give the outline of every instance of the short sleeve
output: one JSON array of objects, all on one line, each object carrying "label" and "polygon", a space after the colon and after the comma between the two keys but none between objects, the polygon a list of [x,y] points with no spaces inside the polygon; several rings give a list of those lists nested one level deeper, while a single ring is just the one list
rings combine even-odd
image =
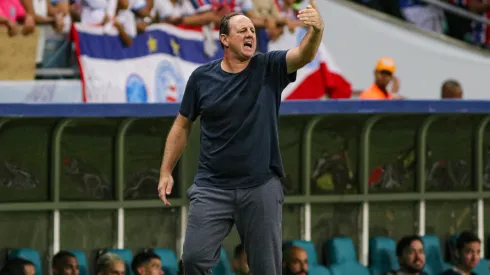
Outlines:
[{"label": "short sleeve", "polygon": [[288,74],[287,69],[286,56],[288,49],[283,51],[271,51],[265,54],[268,70],[268,79],[275,81],[279,86],[280,92],[290,83],[296,80],[297,73],[295,72]]},{"label": "short sleeve", "polygon": [[147,5],[146,0],[130,0],[130,3],[131,7],[130,7],[132,11],[138,11],[146,7],[146,3]]},{"label": "short sleeve", "polygon": [[181,115],[187,118],[191,121],[193,121],[199,116],[200,112],[198,103],[199,101],[198,77],[198,73],[196,69],[191,75],[188,80],[185,89],[184,93],[179,112]]},{"label": "short sleeve", "polygon": [[241,11],[244,13],[248,13],[246,12],[250,11],[254,9],[254,6],[252,0],[241,0]]},{"label": "short sleeve", "polygon": [[156,5],[155,7],[157,12],[161,19],[165,19],[174,15],[174,7],[170,1],[171,0],[161,0],[156,2],[155,1]]}]

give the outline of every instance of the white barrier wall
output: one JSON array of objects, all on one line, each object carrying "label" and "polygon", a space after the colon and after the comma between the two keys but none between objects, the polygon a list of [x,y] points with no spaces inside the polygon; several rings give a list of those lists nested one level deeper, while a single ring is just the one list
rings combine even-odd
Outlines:
[{"label": "white barrier wall", "polygon": [[459,43],[449,39],[439,39],[443,36],[431,35],[405,27],[406,24],[394,24],[383,20],[383,16],[373,16],[373,12],[368,12],[364,9],[358,9],[340,0],[317,0],[318,5],[325,22],[324,42],[345,76],[352,84],[354,89],[365,89],[373,82],[373,70],[376,62],[380,57],[387,56],[393,57],[397,64],[397,74],[400,78],[401,87],[400,92],[405,96],[411,99],[436,99],[440,97],[440,85],[446,78],[455,78],[463,85],[465,99],[488,99],[490,95],[487,90],[490,73],[490,56],[479,51],[471,50]]},{"label": "white barrier wall", "polygon": [[38,80],[36,81],[0,81],[0,103],[83,103],[81,83],[79,80]]}]

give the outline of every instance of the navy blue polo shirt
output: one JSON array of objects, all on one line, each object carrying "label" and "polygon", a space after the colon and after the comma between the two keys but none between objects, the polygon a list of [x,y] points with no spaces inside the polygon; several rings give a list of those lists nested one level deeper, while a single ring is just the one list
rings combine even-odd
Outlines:
[{"label": "navy blue polo shirt", "polygon": [[227,73],[221,67],[221,59],[208,63],[197,68],[191,75],[187,83],[180,109],[180,114],[193,121],[200,115],[200,154],[197,173],[193,182],[198,186],[227,189],[250,188],[264,183],[275,176],[280,177],[284,176],[279,146],[278,133],[278,121],[281,93],[288,84],[296,80],[296,73],[287,74],[286,51],[272,51],[264,54],[260,53],[252,57],[247,67],[239,73]]}]

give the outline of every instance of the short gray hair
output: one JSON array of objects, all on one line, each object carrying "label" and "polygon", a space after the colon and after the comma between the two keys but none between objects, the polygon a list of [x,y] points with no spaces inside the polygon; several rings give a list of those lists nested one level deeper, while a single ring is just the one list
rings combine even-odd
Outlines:
[{"label": "short gray hair", "polygon": [[105,271],[109,268],[116,262],[124,262],[122,258],[116,254],[112,253],[103,253],[98,259],[96,265],[96,275],[100,272],[104,272]]}]

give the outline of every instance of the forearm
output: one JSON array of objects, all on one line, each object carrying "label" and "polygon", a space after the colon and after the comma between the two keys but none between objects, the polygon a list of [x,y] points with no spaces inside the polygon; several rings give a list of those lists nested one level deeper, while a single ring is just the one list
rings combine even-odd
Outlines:
[{"label": "forearm", "polygon": [[174,125],[171,129],[166,141],[163,159],[161,169],[161,173],[171,173],[175,166],[178,160],[182,154],[187,142],[190,133],[190,129],[185,129],[178,126]]},{"label": "forearm", "polygon": [[302,40],[299,46],[301,57],[306,61],[311,62],[315,57],[320,45],[322,41],[323,29],[321,30],[315,30],[314,28],[310,27],[307,33]]}]

